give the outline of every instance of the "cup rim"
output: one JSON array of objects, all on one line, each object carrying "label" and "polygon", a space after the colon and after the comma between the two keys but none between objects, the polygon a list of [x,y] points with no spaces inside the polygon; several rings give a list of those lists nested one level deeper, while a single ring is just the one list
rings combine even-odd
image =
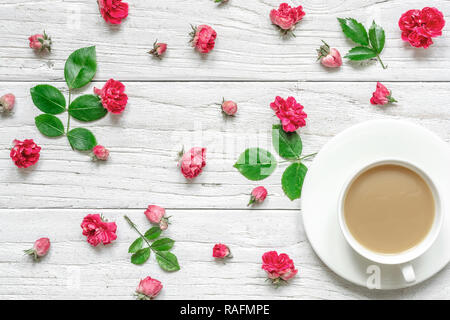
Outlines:
[{"label": "cup rim", "polygon": [[[348,178],[342,187],[338,202],[338,216],[340,228],[348,244],[359,254],[369,260],[382,264],[388,264],[390,265],[406,263],[415,259],[427,251],[435,241],[440,232],[443,220],[443,215],[442,200],[440,190],[428,173],[418,166],[410,161],[397,158],[384,158],[368,162],[370,163],[364,165]],[[388,164],[399,165],[414,171],[426,182],[432,192],[435,204],[435,216],[432,227],[425,238],[415,246],[411,248],[401,252],[393,254],[384,254],[373,251],[365,247],[356,240],[348,229],[344,216],[344,201],[351,185],[361,174],[370,169],[379,166]]]}]

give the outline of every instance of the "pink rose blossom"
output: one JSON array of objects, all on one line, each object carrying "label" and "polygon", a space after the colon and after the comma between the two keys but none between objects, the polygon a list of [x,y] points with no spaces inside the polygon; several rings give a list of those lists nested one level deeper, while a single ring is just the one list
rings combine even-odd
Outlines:
[{"label": "pink rose blossom", "polygon": [[13,94],[9,93],[10,94],[6,94],[1,97],[0,98],[0,112],[4,112],[7,113],[12,111],[14,107],[15,103],[15,97]]},{"label": "pink rose blossom", "polygon": [[169,222],[169,217],[165,217],[165,209],[159,206],[155,205],[149,205],[145,212],[144,213],[149,221],[153,224],[159,224],[160,229],[164,231],[168,228]]},{"label": "pink rose blossom", "polygon": [[385,105],[391,102],[397,102],[392,96],[390,91],[382,84],[379,82],[377,82],[376,90],[373,94],[372,98],[370,99],[370,103],[374,105]]},{"label": "pink rose blossom", "polygon": [[221,259],[228,258],[232,258],[231,253],[228,247],[224,244],[218,243],[213,248],[213,252],[212,256],[215,258]]},{"label": "pink rose blossom", "polygon": [[249,200],[248,206],[256,202],[257,203],[261,203],[266,199],[267,195],[267,191],[265,187],[261,186],[254,188],[252,192],[251,193],[250,202]]},{"label": "pink rose blossom", "polygon": [[221,107],[222,107],[222,110],[226,115],[233,116],[236,114],[237,110],[237,105],[235,102],[228,100],[227,101],[223,100]]},{"label": "pink rose blossom", "polygon": [[16,166],[20,168],[27,168],[37,163],[40,157],[40,153],[41,149],[32,139],[27,139],[23,141],[17,140],[13,140],[14,146],[11,150],[10,156]]},{"label": "pink rose blossom", "polygon": [[433,7],[426,7],[421,10],[413,9],[403,13],[398,22],[399,27],[402,32],[401,36],[403,41],[407,41],[414,47],[419,47],[428,48],[433,42],[432,37],[442,36],[442,30],[445,25],[445,20],[441,11]]},{"label": "pink rose blossom", "polygon": [[300,127],[305,127],[306,123],[307,114],[303,110],[304,107],[296,101],[294,97],[289,97],[285,100],[277,95],[274,102],[271,103],[270,106],[275,112],[277,117],[281,120],[281,123],[285,132],[292,132],[296,130]]},{"label": "pink rose blossom", "polygon": [[303,10],[302,6],[295,7],[291,7],[286,3],[281,3],[278,10],[274,9],[270,11],[270,18],[272,23],[280,28],[284,33],[294,30],[297,23],[304,17],[305,13]]},{"label": "pink rose blossom", "polygon": [[128,3],[126,3],[121,0],[98,0],[98,4],[100,12],[105,21],[111,24],[121,24],[123,19],[127,18],[128,14]]},{"label": "pink rose blossom", "polygon": [[102,89],[94,88],[94,93],[100,96],[102,103],[103,107],[113,114],[119,114],[123,112],[126,106],[128,100],[128,96],[124,92],[126,87],[119,81],[113,79],[109,79],[106,83]]},{"label": "pink rose blossom", "polygon": [[191,42],[193,47],[202,53],[208,53],[213,50],[215,45],[215,41],[217,34],[215,30],[211,27],[207,25],[200,25],[196,27],[192,27],[193,29],[190,35],[192,36]]},{"label": "pink rose blossom", "polygon": [[117,238],[116,232],[117,226],[115,222],[108,222],[102,219],[102,217],[98,214],[88,214],[83,220],[81,224],[82,232],[83,235],[87,236],[87,242],[94,247],[101,243],[104,245],[109,244]]},{"label": "pink rose blossom", "polygon": [[271,279],[274,284],[280,284],[280,282],[286,281],[294,277],[299,271],[295,268],[292,258],[291,260],[288,255],[283,253],[279,255],[276,251],[270,251],[265,253],[262,257],[262,269],[266,271],[268,278]]},{"label": "pink rose blossom", "polygon": [[52,42],[50,37],[45,32],[42,34],[36,34],[29,37],[29,47],[37,51],[42,51],[46,50],[51,51],[51,46]]},{"label": "pink rose blossom", "polygon": [[105,146],[98,145],[93,148],[94,159],[99,160],[105,161],[108,159],[109,155],[109,150],[104,147]]},{"label": "pink rose blossom", "polygon": [[144,213],[149,221],[154,224],[158,224],[165,215],[165,209],[156,205],[149,205],[147,209]]},{"label": "pink rose blossom", "polygon": [[160,281],[159,281],[148,276],[148,277],[145,278],[141,280],[136,290],[137,298],[137,299],[142,300],[150,300],[155,298],[159,294],[163,287]]},{"label": "pink rose blossom", "polygon": [[27,254],[33,256],[35,260],[38,260],[38,258],[45,256],[48,252],[50,248],[50,240],[47,238],[41,238],[37,240],[36,240],[34,244],[33,248],[23,251]]},{"label": "pink rose blossom", "polygon": [[318,54],[318,60],[320,60],[322,65],[332,68],[340,67],[342,64],[342,59],[340,54],[338,50],[334,48],[330,48],[328,44],[323,41],[321,42],[325,43],[317,50]]},{"label": "pink rose blossom", "polygon": [[167,44],[165,43],[159,43],[158,44],[157,39],[153,45],[153,49],[148,52],[153,55],[159,58],[166,52],[167,48]]},{"label": "pink rose blossom", "polygon": [[181,166],[180,164],[182,174],[188,179],[192,179],[198,176],[202,172],[203,168],[206,164],[206,148],[194,147],[187,152],[183,154],[181,161]]}]

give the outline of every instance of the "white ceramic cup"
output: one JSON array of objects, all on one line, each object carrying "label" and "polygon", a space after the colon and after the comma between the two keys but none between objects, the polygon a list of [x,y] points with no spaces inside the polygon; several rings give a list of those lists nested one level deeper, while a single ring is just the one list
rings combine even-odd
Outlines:
[{"label": "white ceramic cup", "polygon": [[[406,282],[415,282],[415,273],[411,261],[422,255],[429,249],[436,239],[442,226],[443,216],[443,209],[439,190],[429,175],[410,162],[398,159],[384,159],[371,162],[364,166],[352,175],[344,184],[339,198],[338,209],[338,213],[339,223],[343,234],[346,240],[355,251],[367,259],[380,264],[395,265],[399,266]],[[344,201],[350,186],[358,176],[369,169],[378,166],[387,164],[399,165],[414,171],[424,179],[430,188],[435,202],[435,216],[432,227],[426,237],[418,244],[412,248],[402,252],[393,254],[385,254],[372,251],[360,244],[351,234],[346,224],[344,216]]]}]

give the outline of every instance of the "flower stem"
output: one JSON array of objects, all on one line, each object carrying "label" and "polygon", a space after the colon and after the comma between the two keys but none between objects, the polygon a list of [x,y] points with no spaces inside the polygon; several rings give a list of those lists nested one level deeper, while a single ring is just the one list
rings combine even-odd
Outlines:
[{"label": "flower stem", "polygon": [[[70,126],[70,119],[71,117],[69,112],[68,114],[67,127],[66,134],[68,134]],[[69,87],[69,95],[68,102],[68,106],[70,106],[71,102],[71,90]]]},{"label": "flower stem", "polygon": [[316,153],[309,154],[304,156],[298,159],[301,160],[299,161],[313,157],[317,155],[317,151]]},{"label": "flower stem", "polygon": [[136,225],[132,222],[130,218],[125,215],[124,214],[124,219],[127,221],[131,228],[133,228],[147,244],[150,248],[151,246],[151,245],[145,236],[137,229]]},{"label": "flower stem", "polygon": [[387,66],[385,66],[381,59],[379,55],[377,55],[377,58],[381,65],[383,69],[387,69]]}]

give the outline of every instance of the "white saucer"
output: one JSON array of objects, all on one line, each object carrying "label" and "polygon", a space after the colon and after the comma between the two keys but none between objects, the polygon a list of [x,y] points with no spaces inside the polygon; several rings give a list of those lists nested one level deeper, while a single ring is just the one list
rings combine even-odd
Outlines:
[{"label": "white saucer", "polygon": [[302,212],[305,231],[311,245],[322,261],[332,270],[340,276],[353,283],[366,287],[368,278],[374,271],[367,268],[375,264],[356,253],[347,243],[339,227],[337,208],[339,193],[348,176],[372,159],[384,158],[400,158],[410,161],[426,171],[441,190],[442,201],[444,209],[444,221],[438,238],[429,250],[412,262],[416,275],[416,281],[412,283],[405,282],[398,266],[380,265],[380,289],[399,289],[419,283],[431,277],[443,268],[450,260],[450,220],[445,210],[450,207],[450,149],[447,143],[425,128],[405,121],[391,120],[375,120],[365,122],[347,129],[334,137],[326,144],[315,158],[307,173],[302,192]]}]

